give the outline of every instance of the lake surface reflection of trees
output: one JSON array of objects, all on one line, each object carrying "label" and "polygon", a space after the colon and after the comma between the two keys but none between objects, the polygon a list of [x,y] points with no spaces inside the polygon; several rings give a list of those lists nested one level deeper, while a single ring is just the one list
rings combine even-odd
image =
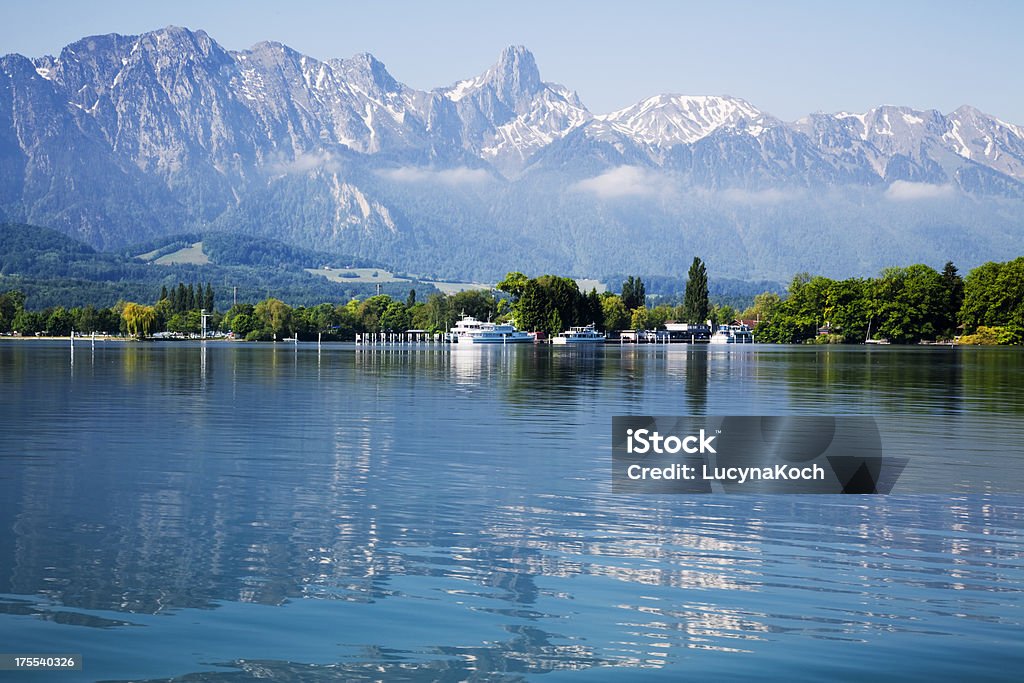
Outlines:
[{"label": "lake surface reflection of trees", "polygon": [[[1019,575],[1021,505],[979,496],[812,500],[806,497],[624,497],[611,494],[608,472],[610,416],[617,414],[769,414],[873,411],[977,418],[991,429],[991,415],[1018,421],[1022,364],[1019,352],[768,348],[601,349],[564,353],[550,348],[362,351],[332,344],[321,349],[227,345],[151,345],[76,349],[73,369],[66,347],[0,345],[0,400],[5,438],[0,447],[0,592],[49,599],[52,608],[0,600],[0,621],[29,613],[105,628],[122,628],[109,614],[82,616],[81,609],[125,614],[171,614],[183,608],[211,610],[226,602],[280,606],[305,598],[377,610],[385,602],[396,616],[411,620],[428,600],[461,611],[464,626],[500,625],[508,637],[481,647],[468,631],[445,631],[418,652],[422,675],[458,678],[476,672],[523,674],[601,665],[664,666],[679,659],[673,648],[752,649],[783,632],[816,638],[866,638],[892,627],[951,632],[963,615],[994,625],[1010,619],[990,597],[1011,589]],[[338,673],[267,661],[266,668],[297,679]],[[353,633],[346,640],[390,647],[383,632]],[[818,609],[814,593],[827,594],[845,616]],[[888,622],[871,615],[887,610],[894,615]]]}]

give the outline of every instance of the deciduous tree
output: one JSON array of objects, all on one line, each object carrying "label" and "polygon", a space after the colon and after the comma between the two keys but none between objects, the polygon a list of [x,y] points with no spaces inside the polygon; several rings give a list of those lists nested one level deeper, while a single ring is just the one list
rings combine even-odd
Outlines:
[{"label": "deciduous tree", "polygon": [[124,305],[121,316],[126,326],[126,330],[130,336],[134,336],[141,339],[146,337],[152,328],[156,320],[156,313],[154,307],[138,304],[133,302],[129,302]]},{"label": "deciduous tree", "polygon": [[603,315],[604,329],[611,332],[626,329],[631,321],[630,313],[625,306],[621,297],[614,295],[603,297],[601,301]]}]

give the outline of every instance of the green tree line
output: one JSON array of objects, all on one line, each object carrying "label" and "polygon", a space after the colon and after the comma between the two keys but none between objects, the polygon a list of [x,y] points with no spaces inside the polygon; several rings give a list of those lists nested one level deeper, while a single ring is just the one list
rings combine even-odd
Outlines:
[{"label": "green tree line", "polygon": [[326,340],[352,340],[357,333],[393,332],[417,329],[433,332],[447,331],[464,314],[483,319],[497,320],[507,308],[507,300],[498,298],[491,291],[469,290],[450,295],[431,293],[425,301],[417,301],[416,290],[412,289],[404,301],[382,294],[361,300],[353,299],[345,303],[324,303],[313,306],[291,306],[276,298],[268,298],[256,304],[239,304],[231,307],[219,320],[220,328],[248,340],[280,339],[296,335],[301,340],[312,340],[320,337]]},{"label": "green tree line", "polygon": [[922,264],[885,269],[878,278],[856,278],[836,280],[804,273],[794,277],[785,298],[764,298],[758,312],[763,322],[757,328],[757,341],[792,343],[811,341],[838,343],[861,343],[871,338],[901,344],[952,339],[959,336],[962,343],[1024,344],[1024,257],[1005,263],[987,263],[974,269],[964,279],[951,261],[940,272]]},{"label": "green tree line", "polygon": [[1003,263],[988,262],[962,278],[953,262],[938,271],[921,264],[885,269],[879,277],[836,280],[802,273],[794,277],[784,297],[770,291],[758,294],[744,311],[708,302],[707,269],[698,257],[690,267],[683,304],[648,306],[643,279],[630,275],[619,293],[582,292],[573,279],[548,274],[534,278],[512,271],[492,290],[469,290],[449,295],[433,292],[422,302],[412,288],[404,301],[385,294],[338,303],[293,307],[271,296],[255,304],[239,303],[223,313],[216,311],[216,292],[210,283],[164,287],[153,306],[122,301],[110,308],[57,306],[38,311],[26,310],[24,293],[13,289],[0,295],[0,333],[68,335],[73,330],[86,334],[94,331],[143,337],[158,330],[198,334],[201,324],[200,309],[211,312],[208,329],[230,332],[243,339],[260,340],[289,337],[352,340],[357,333],[419,329],[435,332],[447,331],[463,314],[483,320],[512,321],[521,329],[554,335],[571,326],[593,324],[606,331],[658,328],[668,321],[728,323],[738,316],[758,320],[756,339],[762,342],[793,343],[809,342],[861,343],[870,338],[898,343],[947,340],[959,335],[963,343],[1024,344],[1024,261],[1024,257]]},{"label": "green tree line", "polygon": [[[630,275],[622,284],[619,294],[608,292],[598,294],[594,288],[589,293],[581,292],[574,280],[554,275],[544,275],[532,279],[519,272],[508,273],[505,279],[497,285],[497,289],[509,295],[511,303],[503,311],[520,329],[543,332],[548,335],[557,335],[568,327],[592,324],[606,332],[617,332],[626,329],[651,329],[659,327],[668,321],[683,321],[702,322],[718,310],[712,310],[709,303],[706,268],[699,258],[695,257],[687,283],[687,296],[683,304],[676,306],[662,304],[651,307],[647,305],[646,286],[642,278]],[[732,308],[721,313],[733,315]]]}]

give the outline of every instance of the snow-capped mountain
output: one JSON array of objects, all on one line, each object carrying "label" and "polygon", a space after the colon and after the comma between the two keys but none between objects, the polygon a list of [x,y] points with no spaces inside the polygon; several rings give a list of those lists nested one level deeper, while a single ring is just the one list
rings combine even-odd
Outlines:
[{"label": "snow-capped mountain", "polygon": [[628,108],[605,115],[595,116],[594,124],[589,127],[588,134],[598,139],[609,129],[623,134],[640,144],[663,148],[667,148],[680,144],[691,144],[723,128],[737,128],[755,137],[767,126],[777,122],[761,112],[745,100],[728,97],[668,95],[660,95],[647,99]]},{"label": "snow-capped mountain", "polygon": [[453,104],[460,126],[463,146],[502,171],[513,173],[525,166],[531,155],[592,117],[575,93],[557,84],[542,82],[533,55],[522,46],[513,46],[504,50],[496,64],[478,77],[462,81],[436,92]]},{"label": "snow-capped mountain", "polygon": [[969,106],[962,106],[947,117],[948,128],[942,137],[951,148],[964,158],[976,161],[994,170],[1019,180],[1024,179],[1024,128],[1004,122]]},{"label": "snow-capped mountain", "polygon": [[[207,226],[280,236],[294,243],[373,256],[413,271],[496,277],[504,267],[582,272],[665,271],[697,250],[735,275],[783,276],[799,268],[864,272],[895,261],[941,258],[994,259],[988,247],[1024,246],[1020,226],[1024,196],[1024,129],[966,106],[949,114],[884,105],[862,113],[815,114],[787,123],[734,96],[657,95],[614,113],[592,114],[569,87],[544,82],[533,55],[523,46],[508,47],[484,73],[427,92],[405,86],[371,54],[321,61],[269,41],[240,52],[226,51],[204,32],[172,27],[136,36],[93,36],[68,45],[57,57],[0,57],[0,218],[56,226],[101,247],[118,247],[160,235]],[[904,257],[867,253],[888,239]],[[808,231],[828,248],[808,244]],[[827,251],[836,264],[821,262]]]}]

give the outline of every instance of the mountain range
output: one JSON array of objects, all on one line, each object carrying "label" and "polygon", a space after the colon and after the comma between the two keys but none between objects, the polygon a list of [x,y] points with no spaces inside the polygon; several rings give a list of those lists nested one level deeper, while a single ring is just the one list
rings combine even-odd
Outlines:
[{"label": "mountain range", "polygon": [[57,57],[0,57],[0,220],[50,226],[102,250],[188,232],[218,230],[277,239],[296,246],[376,259],[420,275],[496,280],[509,270],[585,275],[628,272],[679,276],[699,254],[715,276],[782,280],[801,269],[833,276],[869,275],[888,265],[954,261],[963,268],[1024,253],[1024,129],[966,105],[950,113],[884,105],[862,113],[815,113],[793,122],[781,121],[738,97],[659,94],[620,111],[596,115],[567,87],[543,81],[533,55],[524,47],[508,47],[485,73],[428,92],[405,86],[370,54],[321,61],[270,41],[239,52],[226,50],[204,32],[170,27],[136,36],[92,36],[66,46]]}]

